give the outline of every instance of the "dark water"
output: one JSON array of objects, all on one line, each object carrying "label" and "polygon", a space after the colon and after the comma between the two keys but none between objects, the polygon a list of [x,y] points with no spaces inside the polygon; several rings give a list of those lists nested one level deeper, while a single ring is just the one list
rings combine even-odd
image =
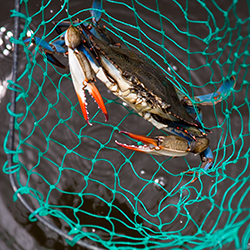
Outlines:
[{"label": "dark water", "polygon": [[[207,6],[214,14],[216,20],[210,22],[211,30],[202,23],[208,18],[202,7],[192,0],[187,7],[184,3],[178,5],[167,1],[159,1],[159,7],[153,0],[146,5],[153,10],[158,10],[170,20],[164,19],[160,20],[159,15],[147,10],[143,5],[135,3],[135,7],[143,21],[134,18],[134,13],[124,5],[104,2],[105,11],[112,17],[113,24],[128,44],[135,44],[142,53],[148,54],[166,70],[163,57],[172,65],[177,66],[178,79],[190,93],[203,94],[214,91],[214,87],[208,84],[204,87],[198,88],[211,81],[220,83],[223,77],[229,76],[236,71],[237,79],[236,90],[228,99],[215,107],[203,107],[204,123],[209,128],[214,128],[209,136],[211,149],[215,150],[216,166],[225,165],[216,172],[211,172],[211,176],[203,176],[201,184],[198,180],[191,189],[187,184],[191,177],[180,177],[179,173],[187,169],[187,162],[192,166],[199,165],[199,156],[189,156],[185,158],[171,159],[141,154],[122,149],[117,150],[115,140],[130,143],[128,139],[118,133],[117,129],[143,134],[149,133],[153,126],[134,114],[127,115],[130,109],[121,105],[120,101],[110,93],[102,83],[97,82],[98,88],[103,97],[113,101],[106,106],[110,117],[108,123],[104,123],[103,115],[99,112],[94,119],[92,127],[87,126],[80,115],[80,111],[72,85],[65,71],[57,69],[62,75],[58,75],[52,67],[48,66],[47,72],[50,78],[43,81],[43,71],[38,67],[34,68],[33,78],[42,86],[42,95],[33,81],[27,99],[34,116],[29,112],[21,128],[23,138],[31,133],[26,144],[21,146],[24,153],[19,156],[26,168],[33,171],[28,185],[43,194],[48,203],[59,205],[62,212],[75,222],[76,218],[90,226],[83,229],[90,233],[95,233],[106,240],[111,236],[99,227],[111,230],[114,225],[117,233],[135,237],[143,237],[138,233],[114,220],[113,224],[104,219],[97,219],[84,213],[78,213],[76,217],[71,210],[63,207],[65,205],[76,207],[90,214],[118,218],[133,227],[133,223],[147,227],[155,233],[159,230],[157,226],[162,225],[162,232],[181,230],[182,235],[191,235],[197,233],[197,228],[193,222],[184,228],[187,218],[187,213],[191,215],[204,232],[221,229],[230,219],[229,212],[239,206],[249,212],[249,197],[241,200],[248,185],[234,180],[250,176],[245,156],[249,148],[249,110],[246,104],[249,97],[248,87],[243,81],[249,81],[249,73],[243,65],[249,65],[249,57],[242,55],[235,61],[235,56],[239,55],[249,48],[249,40],[237,41],[238,36],[247,37],[249,22],[236,23],[235,12],[244,21],[249,15],[246,4],[242,2],[230,12],[230,27],[235,27],[235,31],[230,35],[221,33],[222,40],[212,42],[206,52],[211,54],[207,58],[200,53],[193,53],[189,58],[186,52],[175,44],[172,39],[184,48],[188,47],[189,42],[185,33],[188,28],[191,35],[198,36],[203,39],[191,38],[189,50],[194,52],[205,50],[206,40],[215,30],[215,25],[221,29],[225,22],[223,15],[211,3]],[[28,218],[29,214],[19,201],[13,202],[12,197],[13,193],[7,176],[1,172],[1,215],[0,219],[1,241],[0,249],[80,249],[80,246],[71,247],[59,236],[39,223],[30,222]],[[10,99],[9,90],[0,103],[2,117],[1,136],[3,142],[8,126],[8,115],[5,108]],[[63,1],[55,1],[49,4],[44,13],[44,20],[50,20],[61,7]],[[90,7],[91,1],[75,1],[70,4],[69,14],[73,14],[82,9]],[[162,44],[162,35],[148,27],[148,23],[155,29],[161,30],[161,21],[168,38],[164,40],[165,51],[157,44]],[[67,232],[70,228],[62,220],[49,217],[50,222]],[[98,111],[97,106],[88,95],[88,109],[91,117]],[[1,25],[11,30],[11,20],[4,10]],[[9,65],[11,61],[11,52],[8,56],[1,55],[6,67],[4,78],[8,76]],[[29,10],[30,15],[39,10],[41,2],[33,0]],[[125,26],[117,20],[134,25],[139,24],[143,32],[139,34],[136,29]],[[42,15],[37,15],[33,20],[31,27],[34,31],[39,23]],[[176,205],[187,199],[190,203],[181,206],[182,215],[177,213]],[[188,26],[180,8],[186,9],[191,20]],[[19,65],[21,74],[26,62],[22,51]],[[17,112],[25,113],[25,103],[19,100]],[[144,43],[153,48],[154,52],[132,38],[141,38]],[[20,81],[25,89],[29,87],[27,76]],[[24,186],[27,179],[25,171],[21,171],[21,181]],[[33,198],[26,197],[34,207],[40,207]],[[89,16],[88,11],[84,11],[78,15],[84,19]],[[218,0],[217,4],[226,10],[231,4],[226,5]],[[36,60],[45,67],[42,56],[38,54]],[[62,11],[54,20],[59,20],[67,15]],[[45,33],[49,32],[53,26],[49,21]],[[7,156],[1,151],[2,166]],[[182,64],[198,70],[187,71]],[[247,222],[241,228],[239,235],[243,235]],[[74,193],[84,192],[84,200]],[[78,112],[72,112],[71,104],[75,105]],[[44,153],[43,157],[39,158],[37,149]],[[56,185],[57,189],[50,191],[50,185]],[[186,84],[192,79],[193,89]],[[241,217],[234,215],[234,220],[241,221]],[[108,207],[109,201],[113,206],[112,212]],[[220,214],[220,207],[228,211]],[[160,131],[154,130],[153,135],[159,135]],[[44,29],[40,28],[38,34],[42,35]],[[98,141],[107,146],[102,149]],[[212,67],[202,67],[208,62]],[[48,103],[52,103],[54,108],[49,108]],[[58,171],[60,166],[64,168],[63,172]],[[216,124],[222,124],[221,128],[216,128]],[[86,239],[85,243],[95,244]],[[128,6],[132,7],[131,2],[127,1]],[[46,142],[48,135],[52,140]],[[91,159],[97,160],[93,165]],[[119,237],[113,239],[119,242]],[[88,176],[87,182],[83,177]],[[227,249],[234,249],[233,245]],[[215,185],[216,180],[221,180]],[[237,108],[231,109],[233,105]]]}]

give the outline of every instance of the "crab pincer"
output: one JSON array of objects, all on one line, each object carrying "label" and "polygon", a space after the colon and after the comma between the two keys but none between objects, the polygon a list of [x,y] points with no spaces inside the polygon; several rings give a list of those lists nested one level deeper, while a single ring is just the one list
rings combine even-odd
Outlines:
[{"label": "crab pincer", "polygon": [[193,142],[189,143],[188,141],[181,137],[172,135],[168,136],[160,136],[150,137],[142,135],[139,135],[124,131],[120,131],[120,134],[121,133],[128,136],[133,139],[140,141],[144,145],[129,145],[121,143],[117,141],[115,141],[119,146],[136,151],[146,153],[157,155],[172,156],[174,157],[179,156],[184,156],[191,152],[194,145],[194,143]]},{"label": "crab pincer", "polygon": [[83,115],[87,123],[90,125],[87,108],[86,96],[85,95],[85,91],[86,89],[95,100],[105,116],[107,122],[108,116],[107,111],[100,93],[95,85],[95,74],[90,64],[90,62],[85,53],[81,51],[82,46],[82,42],[80,32],[78,28],[70,25],[66,32],[65,39],[65,43],[68,48],[68,57],[70,70],[74,86],[80,105]]},{"label": "crab pincer", "polygon": [[[208,147],[209,141],[207,138],[203,137],[197,138],[197,140],[192,140],[188,141],[182,137],[173,135],[165,136],[158,136],[152,137],[141,135],[139,135],[124,131],[119,132],[123,134],[142,143],[142,145],[132,145],[134,144],[129,145],[115,141],[117,145],[124,147],[124,148],[140,152],[157,155],[166,156],[176,157],[185,156],[190,153],[196,154],[200,154],[201,160],[202,162],[201,167],[206,171],[212,166],[213,162],[213,155],[211,149]],[[193,174],[195,171],[185,171],[186,174]],[[196,181],[199,177],[195,177],[191,182],[192,183]],[[198,171],[194,173],[198,176]]]}]

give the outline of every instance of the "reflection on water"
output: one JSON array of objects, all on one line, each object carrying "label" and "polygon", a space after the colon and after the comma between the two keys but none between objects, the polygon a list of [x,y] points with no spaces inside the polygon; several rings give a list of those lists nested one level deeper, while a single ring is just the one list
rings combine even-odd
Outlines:
[{"label": "reflection on water", "polygon": [[[6,93],[8,84],[9,84],[8,81],[12,79],[12,70],[13,50],[13,42],[12,44],[11,39],[13,36],[13,30],[12,19],[11,19],[0,27],[0,102],[4,97]],[[25,56],[21,53],[20,52],[19,63],[19,73],[23,69],[25,65],[22,64],[22,56]],[[32,31],[28,30],[27,33],[27,37],[30,36]],[[21,25],[21,29],[25,26]]]},{"label": "reflection on water", "polygon": [[0,27],[0,102],[5,95],[7,90],[8,80],[11,80],[12,76],[12,63],[13,45],[10,41],[10,39],[13,35],[12,31],[8,29],[11,27],[9,26],[11,25],[7,24],[4,26]]}]

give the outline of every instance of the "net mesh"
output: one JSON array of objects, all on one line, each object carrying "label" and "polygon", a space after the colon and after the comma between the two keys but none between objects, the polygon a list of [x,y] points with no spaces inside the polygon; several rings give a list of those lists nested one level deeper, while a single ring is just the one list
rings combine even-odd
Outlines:
[{"label": "net mesh", "polygon": [[[72,2],[66,1],[33,1],[23,0],[21,13],[13,11],[13,16],[20,16],[25,25],[18,40],[11,41],[20,45],[19,70],[17,83],[11,82],[8,88],[17,92],[17,110],[15,114],[7,107],[10,115],[15,117],[15,151],[11,152],[6,145],[8,138],[7,134],[4,148],[7,154],[13,153],[14,166],[4,165],[3,170],[6,174],[14,174],[19,187],[14,196],[14,201],[20,193],[35,210],[29,218],[34,221],[34,215],[44,216],[56,227],[75,238],[67,243],[73,245],[80,240],[87,242],[92,246],[110,249],[219,249],[230,246],[236,249],[248,249],[250,233],[249,179],[249,125],[250,5],[249,1],[146,1],[103,1],[103,13],[101,21],[117,42],[150,58],[173,80],[173,84],[193,101],[195,95],[215,92],[224,80],[234,75],[238,83],[219,104],[202,107],[204,120],[203,126],[213,132],[208,135],[215,159],[213,168],[205,172],[197,167],[196,171],[203,173],[196,182],[191,183],[195,175],[188,175],[183,172],[200,165],[199,156],[190,155],[184,158],[162,157],[133,152],[119,147],[115,144],[115,140],[126,142],[131,141],[117,132],[124,130],[139,134],[158,135],[162,133],[140,117],[129,107],[109,92],[101,81],[96,84],[104,100],[110,119],[105,123],[102,114],[90,96],[88,100],[91,126],[87,125],[82,115],[73,87],[69,71],[54,67],[47,59],[43,50],[38,47],[29,48],[23,42],[28,32],[52,43],[57,37],[52,21],[73,20],[79,18],[86,21],[91,18],[90,13],[92,1]],[[58,55],[58,59],[67,63],[67,58]]]}]

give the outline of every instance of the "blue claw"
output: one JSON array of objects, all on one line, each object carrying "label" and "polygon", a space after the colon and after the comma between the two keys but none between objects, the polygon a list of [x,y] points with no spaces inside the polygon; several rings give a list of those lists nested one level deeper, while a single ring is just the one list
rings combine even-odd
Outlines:
[{"label": "blue claw", "polygon": [[[224,97],[225,97],[229,94],[231,89],[233,89],[236,83],[236,78],[233,76],[231,76],[230,79],[225,81],[220,87],[217,91],[212,93],[198,96],[195,96],[194,99],[198,104],[199,105],[211,105],[216,104],[221,101],[222,101]],[[186,109],[189,108],[188,112],[191,113],[195,113],[195,111],[192,111],[192,103],[181,91],[176,88],[177,93],[180,99],[181,100],[185,103],[183,104],[188,106],[187,107]],[[188,107],[190,106],[191,108]]]},{"label": "blue claw", "polygon": [[[212,105],[222,101],[223,97],[225,97],[229,94],[231,89],[234,88],[235,84],[236,84],[236,80],[234,76],[231,76],[230,79],[225,81],[216,92],[204,95],[196,96],[193,98],[199,103],[196,105]],[[197,110],[197,108],[195,109],[192,104],[190,100],[180,91],[176,89],[178,95],[180,99],[184,104],[185,108],[189,114],[195,114]],[[198,111],[199,113],[195,120],[199,121],[202,120],[202,113],[198,106]]]},{"label": "blue claw", "polygon": [[198,102],[202,102],[199,104],[204,105],[208,105],[215,104],[221,101],[222,101],[223,98],[227,96],[232,88],[234,88],[234,87],[236,83],[236,78],[233,76],[231,76],[230,79],[225,81],[216,92],[204,95],[194,97]]},{"label": "blue claw", "polygon": [[213,162],[213,154],[211,149],[210,148],[209,146],[205,151],[200,154],[202,162],[202,164],[201,169],[202,167],[205,171],[207,170],[212,166]]}]

